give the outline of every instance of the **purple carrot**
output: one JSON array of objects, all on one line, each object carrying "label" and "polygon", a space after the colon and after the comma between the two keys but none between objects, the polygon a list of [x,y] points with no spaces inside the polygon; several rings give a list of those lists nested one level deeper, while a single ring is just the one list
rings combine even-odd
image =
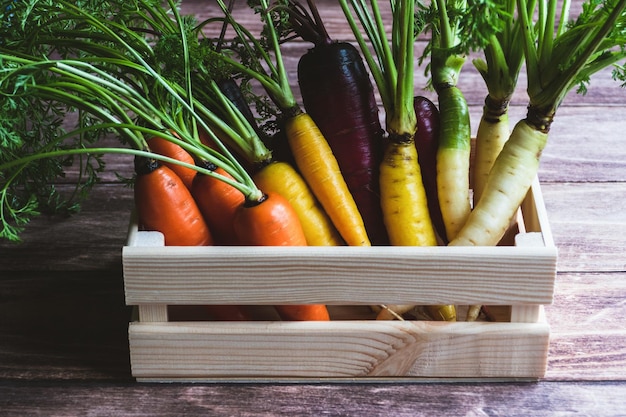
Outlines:
[{"label": "purple carrot", "polygon": [[298,79],[304,107],[316,123],[328,142],[336,158],[344,178],[362,216],[370,240],[373,245],[384,245],[390,243],[383,222],[379,191],[379,167],[382,156],[384,133],[380,121],[373,87],[366,68],[357,49],[351,43],[332,41],[328,35],[312,0],[307,0],[311,14],[293,0],[290,5],[294,30],[302,39],[313,43],[314,47],[301,57],[298,66]]},{"label": "purple carrot", "polygon": [[437,154],[440,122],[439,117],[439,112],[436,105],[426,97],[420,96],[414,96],[414,107],[417,119],[417,131],[415,137],[415,143],[418,153],[418,160],[422,175],[422,179],[426,192],[431,220],[439,236],[442,240],[444,244],[447,244],[446,232],[439,204],[437,186]]}]

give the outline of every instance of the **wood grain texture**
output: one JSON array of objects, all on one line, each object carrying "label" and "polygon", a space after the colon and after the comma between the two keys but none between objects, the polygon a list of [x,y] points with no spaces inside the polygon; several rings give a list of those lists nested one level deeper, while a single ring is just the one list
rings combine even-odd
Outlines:
[{"label": "wood grain texture", "polygon": [[129,231],[129,246],[124,247],[123,254],[126,299],[128,304],[292,304],[296,303],[351,304],[483,304],[506,305],[551,303],[556,266],[556,254],[539,184],[536,180],[522,208],[519,227],[515,227],[514,233],[520,230],[539,233],[545,230],[545,239],[538,239],[537,245],[505,246],[514,244],[512,239],[498,247],[368,247],[308,247],[304,248],[240,247],[164,247],[148,237],[155,232],[138,232],[135,225]]},{"label": "wood grain texture", "polygon": [[161,249],[130,247],[124,250],[125,287],[128,304],[164,303],[169,304],[290,304],[294,303],[359,304],[545,304],[551,302],[556,258],[556,250],[546,248],[518,248],[510,247],[465,249],[436,247],[420,250],[413,248],[378,248],[371,250],[356,250],[351,247],[333,248],[337,250],[292,248],[277,251],[273,248],[239,248],[235,250],[223,247],[195,249],[165,247]]},{"label": "wood grain texture", "polygon": [[[132,192],[117,182],[113,169],[128,177],[133,170],[126,160],[115,157],[108,159],[108,167],[80,214],[67,218],[41,216],[28,225],[22,245],[0,243],[0,415],[15,416],[46,415],[65,416],[90,415],[166,416],[195,415],[366,415],[370,416],[461,415],[552,416],[556,415],[623,416],[626,393],[626,329],[622,321],[626,314],[626,282],[624,217],[622,208],[626,205],[626,162],[623,138],[626,125],[623,106],[626,96],[605,71],[593,78],[587,96],[570,94],[560,108],[543,156],[539,176],[556,245],[559,251],[554,303],[546,308],[546,316],[552,330],[546,377],[538,382],[453,382],[434,379],[428,383],[355,383],[215,384],[138,384],[131,379],[127,327],[131,311],[124,303],[121,254],[132,204]],[[461,78],[471,109],[474,132],[484,94],[482,81],[467,64]],[[335,0],[318,0],[332,34],[339,39],[351,39],[334,7]],[[525,114],[524,76],[511,111],[513,120]],[[208,2],[184,0],[183,9],[207,15]],[[289,47],[295,53],[309,46],[295,44]],[[425,79],[418,68],[417,80]],[[76,177],[69,171],[67,182]]]},{"label": "wood grain texture", "polygon": [[[90,382],[75,381],[25,383],[20,380],[10,383],[0,383],[0,406],[6,416],[40,415],[45,412],[57,416],[95,415],[102,416],[122,415],[127,416],[160,416],[177,417],[181,415],[265,416],[288,415],[292,416],[347,415],[386,416],[446,415],[525,417],[529,415],[543,417],[559,415],[604,416],[622,416],[626,383],[593,383],[576,381],[559,383],[545,382],[482,383],[378,384],[284,384],[278,385],[256,384],[138,384],[123,382],[99,384],[96,391]],[[24,391],[29,392],[33,397],[24,397]]]},{"label": "wood grain texture", "polygon": [[288,323],[274,322],[234,323],[132,323],[129,330],[132,373],[140,380],[160,381],[193,380],[199,381],[220,379],[227,382],[233,378],[264,378],[269,381],[296,378],[309,381],[318,378],[391,377],[422,377],[483,378],[487,377],[536,378],[543,376],[545,371],[549,330],[546,321],[531,324],[493,323],[451,323],[400,321],[341,321],[332,323],[324,322]]},{"label": "wood grain texture", "polygon": [[[521,210],[515,231],[532,231],[528,239],[519,233],[515,239],[527,243],[517,246],[481,247],[372,247],[368,248],[354,247],[166,247],[156,232],[138,232],[135,225],[131,227],[123,256],[126,303],[138,305],[140,321],[129,324],[129,334],[132,374],[140,381],[161,382],[242,378],[262,378],[284,382],[284,378],[435,377],[480,378],[539,378],[545,374],[548,346],[549,328],[537,305],[551,303],[556,264],[556,254],[539,185],[536,180]],[[514,323],[465,323],[354,321],[287,323],[258,321],[241,323],[183,322],[157,323],[167,321],[166,304],[233,304],[272,305],[292,303],[342,305],[414,304],[421,305],[444,304],[513,305]],[[540,232],[546,229],[545,243]]]}]

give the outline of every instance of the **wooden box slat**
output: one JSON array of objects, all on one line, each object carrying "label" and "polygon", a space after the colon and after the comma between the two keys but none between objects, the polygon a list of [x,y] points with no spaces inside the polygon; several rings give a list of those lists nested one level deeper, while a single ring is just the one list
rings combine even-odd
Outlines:
[{"label": "wooden box slat", "polygon": [[[546,369],[549,333],[542,306],[552,303],[556,270],[557,251],[553,243],[538,182],[536,180],[521,207],[518,223],[499,247],[316,247],[164,247],[161,234],[130,229],[128,243],[123,250],[124,280],[127,304],[138,306],[140,319],[129,324],[129,333],[132,373],[140,381],[224,380],[351,379],[369,381],[378,378],[541,378]],[[273,304],[326,303],[332,312],[344,312],[344,316],[329,322],[303,322],[255,321],[251,322],[167,321],[167,305],[256,304],[260,310]],[[497,314],[507,322],[484,322],[378,321],[365,319],[355,312],[372,304],[483,304],[505,312]]]},{"label": "wooden box slat", "polygon": [[548,304],[552,302],[553,282],[548,279],[555,269],[555,249],[506,247],[491,248],[481,247],[466,248],[460,247],[391,247],[277,248],[263,247],[237,248],[217,247],[211,248],[164,247],[160,248],[129,248],[125,252],[126,299],[130,305],[163,302],[169,304],[290,304],[313,303],[338,304],[442,304]]},{"label": "wooden box slat", "polygon": [[[174,247],[124,246],[123,260],[126,303],[132,305],[159,303],[174,304],[296,304],[309,303],[342,304],[548,304],[552,302],[557,253],[554,245],[529,246],[467,247]],[[526,231],[544,231],[547,227],[541,224],[535,203],[522,207]],[[533,201],[534,194],[530,193],[527,199]]]},{"label": "wooden box slat", "polygon": [[132,323],[129,330],[132,370],[134,376],[140,380],[170,380],[240,378],[354,378],[365,377],[486,378],[500,377],[523,378],[538,378],[544,375],[547,360],[548,326],[544,321],[532,324],[508,323],[448,323],[417,321],[339,321],[331,324],[319,322],[292,323],[280,322],[228,323]]}]

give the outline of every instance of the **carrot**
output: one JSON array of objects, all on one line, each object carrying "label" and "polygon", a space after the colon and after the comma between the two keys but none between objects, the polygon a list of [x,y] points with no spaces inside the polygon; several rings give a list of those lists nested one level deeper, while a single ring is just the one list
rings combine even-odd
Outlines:
[{"label": "carrot", "polygon": [[[198,172],[195,177],[192,183],[191,192],[200,210],[212,233],[216,245],[235,245],[239,242],[237,242],[234,230],[234,216],[237,208],[245,201],[245,197],[241,192],[231,185],[217,178]],[[212,164],[205,164],[205,168],[213,171],[217,174],[232,179],[234,178],[221,168],[217,167]]]},{"label": "carrot", "polygon": [[[239,207],[235,215],[235,232],[239,241],[242,245],[261,246],[306,246],[306,238],[296,212],[285,198],[275,193],[268,193],[258,201],[248,201]],[[325,321],[330,320],[327,309],[324,305],[295,305],[275,306],[278,312],[284,320],[314,320]]]},{"label": "carrot", "polygon": [[[340,4],[378,88],[386,115],[385,126],[388,136],[380,169],[380,187],[382,212],[391,245],[411,246],[436,245],[436,238],[431,221],[414,139],[417,128],[416,113],[413,105],[414,89],[414,50],[413,41],[415,24],[414,19],[415,4],[408,0],[399,1],[394,6],[391,31],[393,35],[389,40],[377,3],[373,1],[368,8],[366,0],[350,0],[350,3],[364,30],[365,36],[357,25],[356,20],[348,6],[347,0],[340,0]],[[366,42],[365,35],[369,39],[370,43]],[[373,52],[369,49],[373,45]]]},{"label": "carrot", "polygon": [[465,222],[471,210],[470,187],[470,145],[471,131],[468,105],[462,92],[457,86],[467,55],[471,52],[484,46],[490,38],[498,32],[501,19],[501,8],[505,2],[481,3],[458,2],[453,0],[433,0],[427,8],[423,8],[420,13],[432,35],[428,46],[425,50],[430,54],[430,64],[431,84],[437,92],[441,124],[439,147],[437,159],[438,171],[438,192],[442,215],[446,226],[447,239],[452,241]]},{"label": "carrot", "polygon": [[437,187],[437,155],[439,139],[440,122],[439,117],[439,112],[436,105],[429,99],[423,96],[414,96],[414,107],[417,119],[417,131],[415,135],[415,143],[418,153],[418,162],[420,166],[431,220],[440,239],[446,244],[448,243],[444,224],[439,203]]},{"label": "carrot", "polygon": [[191,194],[182,181],[172,170],[153,159],[135,157],[135,168],[137,175],[134,188],[134,197],[140,228],[147,230],[152,230],[162,232],[165,238],[165,244],[169,246],[194,246],[209,245],[213,243],[212,236],[206,223],[203,218],[201,213]]},{"label": "carrot", "polygon": [[339,232],[348,245],[371,245],[362,218],[350,193],[333,154],[326,140],[309,115],[302,112],[296,101],[290,86],[287,72],[283,61],[277,33],[267,0],[260,0],[260,13],[264,22],[271,54],[261,47],[259,41],[235,21],[222,0],[217,1],[241,39],[248,39],[269,69],[268,75],[260,62],[243,64],[222,53],[214,57],[230,64],[237,70],[257,80],[262,86],[280,110],[284,119],[284,131],[298,169]]},{"label": "carrot", "polygon": [[508,99],[500,99],[496,100],[490,95],[486,97],[482,115],[479,124],[476,136],[476,144],[474,158],[474,164],[472,172],[473,197],[474,205],[479,201],[483,193],[489,173],[497,157],[501,151],[510,134],[510,130],[508,112]]},{"label": "carrot", "polygon": [[[484,49],[484,59],[476,58],[472,62],[483,78],[488,91],[484,104],[483,109],[476,136],[473,166],[471,173],[471,180],[473,192],[473,205],[476,206],[482,195],[490,172],[496,159],[510,135],[510,131],[508,111],[509,103],[515,91],[519,74],[523,61],[523,48],[519,47],[521,32],[520,23],[515,18],[516,1],[508,1],[503,3],[507,13],[501,17],[504,25],[502,30],[489,38],[489,42]],[[465,321],[476,321],[482,309],[480,305],[470,305],[468,310]]]},{"label": "carrot", "polygon": [[343,178],[338,165],[326,140],[309,115],[305,113],[300,113],[285,120],[285,132],[296,163],[300,171],[320,203],[347,244],[353,246],[369,246],[370,242],[361,216]]},{"label": "carrot", "polygon": [[439,144],[437,155],[437,178],[438,194],[441,211],[445,226],[447,239],[452,240],[464,224],[471,210],[469,191],[470,141],[470,121],[467,103],[461,91],[455,86],[446,85],[437,89],[440,109],[441,125]]},{"label": "carrot", "polygon": [[[380,179],[381,203],[385,225],[392,245],[427,246],[437,245],[437,241],[430,214],[415,142],[415,135],[418,128],[414,103],[414,55],[415,3],[410,0],[397,1],[392,8],[392,37],[388,40],[386,28],[382,24],[381,12],[376,2],[372,2],[369,8],[364,0],[349,0],[371,44],[367,43],[348,7],[347,0],[340,0],[340,4],[356,38],[378,88],[386,114],[386,127],[388,139],[380,169]],[[383,313],[377,318],[387,319],[412,309],[410,305],[390,305],[384,310],[389,310],[396,314]],[[369,51],[372,46],[374,54]]]},{"label": "carrot", "polygon": [[308,246],[342,246],[344,242],[326,213],[310,190],[307,184],[292,166],[284,162],[275,162],[268,165],[254,174],[253,178],[258,187],[265,192],[273,192],[281,195],[287,199],[297,213],[305,235]]},{"label": "carrot", "polygon": [[362,217],[367,233],[372,244],[379,245],[388,244],[389,240],[383,222],[379,189],[379,167],[382,157],[384,131],[381,126],[373,87],[367,70],[357,49],[351,43],[333,41],[329,36],[313,0],[307,0],[311,14],[306,11],[303,6],[291,0],[287,9],[294,23],[294,31],[305,40],[313,43],[314,47],[300,58],[297,69],[298,80],[304,108],[318,126],[331,148],[350,192]]},{"label": "carrot", "polygon": [[413,142],[392,141],[388,144],[380,170],[381,198],[385,222],[392,245],[401,246],[436,246],[437,242],[429,212],[416,150]]},{"label": "carrot", "polygon": [[[190,164],[194,164],[194,157],[180,146],[166,139],[156,136],[146,140],[151,151],[161,155],[169,157]],[[196,174],[196,171],[190,168],[177,164],[166,162],[160,162],[169,168],[173,171],[180,177],[187,188],[190,189],[193,180]]]},{"label": "carrot", "polygon": [[237,238],[241,245],[254,246],[307,246],[305,235],[296,212],[286,199],[277,193],[266,193],[260,200],[256,201],[247,200],[236,209],[234,220],[234,228]]},{"label": "carrot", "polygon": [[[471,245],[492,246],[497,244],[503,236],[538,172],[540,157],[548,139],[548,135],[557,110],[568,92],[577,86],[586,83],[591,75],[626,58],[626,51],[622,48],[626,24],[626,0],[587,4],[583,6],[583,11],[574,22],[570,22],[567,11],[557,19],[555,0],[534,10],[534,2],[519,0],[517,9],[522,37],[520,44],[524,51],[528,84],[527,88],[529,103],[526,117],[516,123],[510,136],[496,160],[489,174],[482,196],[458,236],[450,245]],[[532,21],[532,16],[537,16],[537,23]]]},{"label": "carrot", "polygon": [[327,307],[324,305],[289,305],[275,306],[275,308],[283,320],[294,321],[329,321],[330,319]]}]

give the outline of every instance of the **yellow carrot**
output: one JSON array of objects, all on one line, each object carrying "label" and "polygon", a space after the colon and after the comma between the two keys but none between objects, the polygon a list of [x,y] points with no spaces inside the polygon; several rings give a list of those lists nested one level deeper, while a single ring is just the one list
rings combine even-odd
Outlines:
[{"label": "yellow carrot", "polygon": [[413,142],[392,141],[387,146],[380,171],[380,178],[381,200],[385,224],[388,232],[391,244],[397,246],[433,246],[437,245],[436,237],[429,213],[419,165],[417,161],[417,153]]},{"label": "yellow carrot", "polygon": [[361,216],[344,180],[336,160],[328,144],[315,123],[307,113],[299,112],[292,117],[287,118],[285,122],[285,132],[291,150],[297,165],[302,175],[346,243],[352,246],[369,246],[370,242]]},{"label": "yellow carrot", "polygon": [[[251,41],[250,45],[260,53],[253,59],[259,59],[259,66],[242,63],[225,54],[215,54],[215,58],[225,62],[233,68],[257,80],[263,87],[285,118],[285,134],[298,168],[307,183],[346,243],[353,246],[371,246],[370,240],[367,235],[362,217],[342,175],[337,162],[324,136],[308,114],[301,112],[291,88],[289,77],[282,56],[278,33],[271,15],[274,8],[269,6],[269,0],[259,0],[259,11],[263,22],[269,48],[272,53],[259,49],[260,44],[248,30],[236,21],[223,0],[217,0],[231,27],[240,37]],[[256,68],[267,67],[268,71],[261,71]]]},{"label": "yellow carrot", "polygon": [[[388,134],[388,142],[380,169],[380,181],[381,203],[385,225],[392,245],[431,246],[438,244],[431,220],[414,141],[414,137],[417,129],[417,119],[413,103],[414,93],[414,68],[415,2],[410,0],[400,0],[394,3],[392,26],[390,31],[382,25],[382,17],[375,1],[369,3],[364,0],[349,1],[354,12],[348,6],[348,0],[338,0],[364,56],[377,86],[386,115],[386,130]],[[395,313],[404,311],[411,306],[386,306]],[[393,314],[382,313],[378,319],[393,318]],[[357,24],[357,17],[361,23],[361,29]],[[385,35],[392,32],[391,39]]]},{"label": "yellow carrot", "polygon": [[289,201],[298,215],[305,234],[308,246],[335,246],[344,245],[344,242],[326,213],[320,205],[302,177],[296,171],[292,166],[284,162],[273,162],[256,173],[253,178],[258,187],[264,192],[274,192],[281,195]]}]

